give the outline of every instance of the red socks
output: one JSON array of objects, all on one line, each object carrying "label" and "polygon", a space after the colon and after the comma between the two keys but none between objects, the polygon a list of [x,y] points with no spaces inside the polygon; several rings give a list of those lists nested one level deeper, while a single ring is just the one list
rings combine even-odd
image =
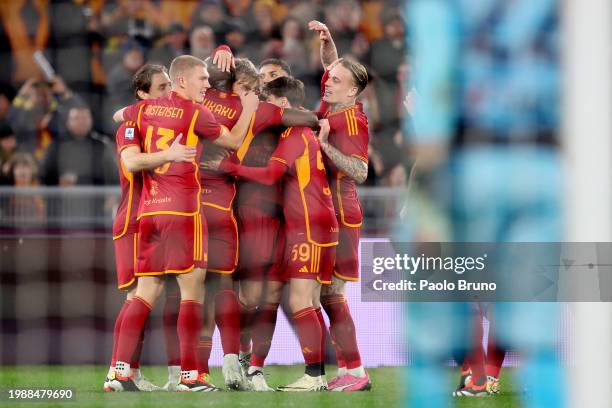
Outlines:
[{"label": "red socks", "polygon": [[324,361],[325,357],[325,349],[326,337],[327,331],[325,322],[323,316],[322,312],[321,307],[314,309],[322,331],[321,342],[321,352],[322,358]]},{"label": "red socks", "polygon": [[307,365],[314,364],[322,363],[321,344],[322,330],[314,308],[312,307],[308,307],[298,311],[293,314],[297,336],[298,336],[305,362]]},{"label": "red socks", "polygon": [[[133,369],[139,369],[140,367],[140,358],[144,342],[144,337],[145,329],[143,326],[143,330],[140,335],[139,340],[136,346],[136,348],[132,357],[132,360],[130,366]],[[145,325],[146,327],[146,323],[145,321]]]},{"label": "red socks", "polygon": [[240,344],[240,304],[234,291],[232,290],[221,290],[215,297],[215,320],[220,332],[221,341],[224,354],[239,354]]},{"label": "red socks", "polygon": [[207,336],[200,336],[200,338],[197,347],[197,364],[198,374],[203,374],[201,373],[209,374],[209,359],[211,354],[212,348],[212,338]]},{"label": "red socks", "polygon": [[178,320],[177,325],[180,348],[181,366],[181,371],[188,371],[197,370],[196,346],[197,346],[202,320],[203,307],[202,303],[192,300],[185,300],[180,303]]},{"label": "red socks", "polygon": [[167,356],[167,366],[180,366],[180,354],[179,341],[177,329],[177,325],[180,302],[180,293],[172,293],[167,295],[163,312],[163,327]]},{"label": "red socks", "polygon": [[257,312],[257,307],[253,307],[249,308],[244,306],[245,305],[240,304],[240,352],[251,352],[252,329],[252,325]]},{"label": "red socks", "polygon": [[489,327],[489,333],[486,362],[486,376],[492,376],[498,379],[502,367],[506,352],[506,350],[497,344],[493,336],[491,327]]},{"label": "red socks", "polygon": [[123,304],[118,314],[116,319],[114,328],[113,345],[111,360],[111,366],[115,367],[116,358],[116,354],[118,346],[121,326],[126,312],[131,301],[127,299]]},{"label": "red socks", "polygon": [[[322,298],[322,305],[330,320],[330,331],[333,339],[340,351],[348,369],[358,368],[362,365],[357,344],[355,326],[347,304],[343,295],[333,295]],[[338,364],[340,367],[340,360]]]},{"label": "red socks", "polygon": [[472,349],[466,357],[468,363],[472,371],[472,381],[477,385],[482,385],[482,381],[486,381],[485,371],[484,368],[485,360],[484,351],[482,345],[483,336],[482,315],[479,313],[474,313],[474,326],[472,344]]},{"label": "red socks", "polygon": [[263,367],[265,359],[269,352],[277,319],[277,312],[279,304],[273,304],[267,303],[260,307],[254,322],[252,334],[252,353],[250,366]]},{"label": "red socks", "polygon": [[116,361],[131,362],[145,324],[152,308],[146,301],[138,297],[134,297],[127,308],[123,317],[120,330],[116,356]]}]

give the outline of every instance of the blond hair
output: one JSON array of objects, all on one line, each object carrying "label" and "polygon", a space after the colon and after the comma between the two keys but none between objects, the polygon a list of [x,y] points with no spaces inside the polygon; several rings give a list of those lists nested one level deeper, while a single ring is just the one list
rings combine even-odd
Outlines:
[{"label": "blond hair", "polygon": [[188,71],[195,67],[200,66],[206,67],[206,63],[202,60],[196,57],[189,55],[182,55],[175,58],[172,62],[170,66],[169,73],[170,78],[173,84],[174,84],[179,76],[184,75]]}]

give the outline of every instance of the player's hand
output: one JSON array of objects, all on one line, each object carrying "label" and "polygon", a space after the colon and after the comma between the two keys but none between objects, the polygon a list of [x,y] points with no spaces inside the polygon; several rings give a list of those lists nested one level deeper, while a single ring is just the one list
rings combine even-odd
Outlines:
[{"label": "player's hand", "polygon": [[313,31],[317,31],[319,34],[319,39],[322,41],[330,41],[331,39],[331,35],[329,30],[327,26],[323,23],[316,20],[313,20],[308,23],[308,29]]},{"label": "player's hand", "polygon": [[184,145],[180,143],[182,139],[182,133],[180,133],[175,139],[167,151],[167,157],[168,161],[175,162],[191,162],[195,159],[196,155],[196,147],[191,147]]},{"label": "player's hand", "polygon": [[244,92],[239,95],[243,109],[247,111],[248,112],[254,112],[256,111],[259,104],[259,99],[256,93],[252,92]]},{"label": "player's hand", "polygon": [[205,170],[210,171],[218,172],[222,162],[223,158],[212,158],[210,159],[205,161],[200,164],[200,167]]},{"label": "player's hand", "polygon": [[224,50],[220,50],[214,54],[212,63],[217,66],[220,71],[225,72],[230,72],[232,67],[235,68],[235,63],[234,58],[231,52]]},{"label": "player's hand", "polygon": [[320,119],[319,121],[319,125],[320,129],[318,134],[318,138],[321,145],[327,144],[328,142],[328,138],[330,130],[330,126],[329,121],[328,119]]}]

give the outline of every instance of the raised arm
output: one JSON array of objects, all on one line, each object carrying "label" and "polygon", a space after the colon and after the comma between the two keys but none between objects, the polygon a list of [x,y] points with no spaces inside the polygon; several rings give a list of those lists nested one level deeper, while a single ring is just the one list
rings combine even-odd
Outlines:
[{"label": "raised arm", "polygon": [[329,65],[333,62],[338,59],[338,55],[336,47],[329,30],[326,25],[316,20],[313,20],[308,23],[308,29],[319,32],[320,46],[320,51],[321,61],[324,69],[327,69]]}]

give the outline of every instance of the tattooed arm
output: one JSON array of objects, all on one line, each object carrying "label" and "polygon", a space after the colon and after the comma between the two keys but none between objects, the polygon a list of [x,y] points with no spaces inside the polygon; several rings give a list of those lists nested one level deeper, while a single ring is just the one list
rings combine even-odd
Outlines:
[{"label": "tattooed arm", "polygon": [[328,142],[329,129],[329,122],[326,120],[319,121],[321,129],[318,136],[321,148],[326,155],[342,173],[355,181],[356,183],[361,184],[367,179],[368,167],[364,161],[356,157],[346,155],[342,153]]}]

